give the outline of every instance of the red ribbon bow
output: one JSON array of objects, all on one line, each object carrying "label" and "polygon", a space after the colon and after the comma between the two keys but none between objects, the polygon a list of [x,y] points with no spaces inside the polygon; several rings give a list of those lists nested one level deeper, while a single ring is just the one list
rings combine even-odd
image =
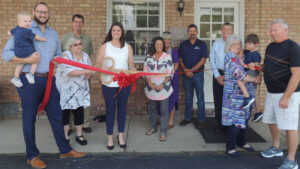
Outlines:
[{"label": "red ribbon bow", "polygon": [[115,75],[113,79],[113,81],[118,81],[119,87],[120,85],[119,92],[123,89],[121,88],[124,88],[130,86],[132,83],[132,90],[130,91],[134,92],[136,89],[136,81],[139,77],[141,75],[137,73],[135,74],[129,74],[127,75],[123,72],[120,73]]}]

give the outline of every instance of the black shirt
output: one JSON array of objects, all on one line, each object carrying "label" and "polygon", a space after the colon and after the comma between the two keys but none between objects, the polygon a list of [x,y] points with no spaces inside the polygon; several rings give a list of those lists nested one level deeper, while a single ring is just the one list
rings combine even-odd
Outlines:
[{"label": "black shirt", "polygon": [[[291,73],[290,68],[293,67],[300,67],[300,49],[299,45],[295,42],[289,39],[288,39],[280,43],[277,43],[273,42],[268,45],[266,50],[264,64],[264,79],[267,89],[269,93],[284,93],[287,87],[292,74]],[[299,84],[297,88],[295,91],[300,91],[300,87]]]}]

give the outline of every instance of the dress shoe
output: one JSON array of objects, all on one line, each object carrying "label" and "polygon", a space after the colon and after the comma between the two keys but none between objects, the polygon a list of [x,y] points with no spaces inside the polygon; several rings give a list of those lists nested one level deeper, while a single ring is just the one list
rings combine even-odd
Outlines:
[{"label": "dress shoe", "polygon": [[183,120],[178,124],[181,126],[185,126],[190,123],[192,122],[190,121],[188,121],[184,119],[185,120]]},{"label": "dress shoe", "polygon": [[114,149],[114,145],[111,146],[107,145],[107,149],[109,150],[113,150]]},{"label": "dress shoe", "polygon": [[83,127],[82,130],[86,133],[91,133],[92,131],[91,127]]},{"label": "dress shoe", "polygon": [[118,136],[117,135],[117,140],[120,147],[121,148],[125,149],[127,146],[126,144],[120,144]]},{"label": "dress shoe", "polygon": [[[81,145],[87,145],[87,142],[83,135],[79,136],[76,137],[76,142],[77,142]],[[80,140],[80,138],[81,138],[81,139]]]},{"label": "dress shoe", "polygon": [[86,153],[76,152],[78,151],[72,150],[68,153],[62,154],[60,154],[60,158],[65,158],[69,157],[78,158],[86,156]]},{"label": "dress shoe", "polygon": [[197,124],[197,128],[200,129],[206,128],[205,127],[205,122],[198,122]]},{"label": "dress shoe", "polygon": [[33,168],[39,169],[43,169],[47,167],[47,166],[38,156],[36,157],[32,158],[34,159],[28,160],[27,159],[27,164],[31,166]]}]

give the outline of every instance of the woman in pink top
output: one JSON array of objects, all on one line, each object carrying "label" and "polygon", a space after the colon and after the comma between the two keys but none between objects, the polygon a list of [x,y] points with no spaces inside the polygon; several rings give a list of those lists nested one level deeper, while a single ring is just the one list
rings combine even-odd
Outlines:
[{"label": "woman in pink top", "polygon": [[149,72],[162,73],[166,73],[170,75],[166,77],[160,76],[146,76],[145,78],[147,82],[147,86],[145,88],[145,95],[149,98],[148,111],[150,115],[151,124],[151,128],[145,134],[149,136],[153,134],[157,131],[157,126],[156,124],[158,116],[158,105],[161,113],[161,120],[160,118],[161,126],[161,134],[159,140],[163,142],[167,140],[167,127],[169,119],[168,100],[169,96],[173,93],[173,89],[170,82],[172,77],[173,69],[174,65],[172,59],[170,55],[166,53],[165,48],[165,44],[164,40],[160,37],[154,38],[150,49],[151,49],[149,56],[145,58],[144,67],[144,71]]}]

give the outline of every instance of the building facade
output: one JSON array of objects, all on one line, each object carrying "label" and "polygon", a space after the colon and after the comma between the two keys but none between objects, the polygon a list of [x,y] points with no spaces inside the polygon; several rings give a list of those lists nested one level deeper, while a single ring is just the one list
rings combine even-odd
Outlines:
[{"label": "building facade", "polygon": [[[106,34],[112,22],[119,21],[123,23],[128,39],[128,43],[132,44],[134,51],[136,65],[137,69],[142,69],[142,63],[146,54],[152,38],[159,35],[165,31],[171,31],[173,44],[176,46],[186,35],[186,29],[189,24],[193,23],[198,26],[199,34],[199,38],[205,41],[209,49],[216,39],[221,37],[221,24],[227,21],[234,25],[234,33],[243,39],[248,33],[256,33],[260,39],[259,50],[263,58],[266,46],[270,43],[269,28],[269,24],[273,19],[282,18],[288,22],[289,26],[289,37],[300,44],[300,0],[287,0],[283,1],[279,0],[184,0],[183,10],[180,15],[178,8],[178,0],[90,0],[86,1],[80,0],[67,0],[63,2],[57,0],[45,1],[49,6],[51,14],[50,15],[49,26],[57,31],[60,37],[71,31],[71,16],[77,13],[82,14],[85,18],[84,32],[92,38],[95,54],[90,56],[93,63],[95,62],[97,50],[104,40]],[[21,114],[20,103],[15,87],[11,84],[9,80],[13,75],[15,64],[11,63],[7,63],[1,60],[0,67],[0,115]],[[3,49],[9,37],[6,32],[16,25],[16,14],[20,11],[32,11],[34,4],[39,1],[1,0],[0,5],[0,48]],[[145,82],[142,78],[137,81],[137,88],[135,92],[131,93],[128,104],[128,114],[147,114],[147,99],[144,93]],[[91,94],[92,104],[91,111],[92,115],[99,114],[103,114],[105,110],[105,105],[99,80],[99,74],[91,80]],[[212,79],[212,75],[211,71],[205,71],[205,102],[208,109],[213,108]],[[263,107],[266,92],[266,88],[263,83],[257,90],[259,91],[259,99]],[[183,114],[184,106],[184,93],[182,84],[180,80],[180,99],[179,112]],[[207,60],[206,68],[210,67]]]}]

